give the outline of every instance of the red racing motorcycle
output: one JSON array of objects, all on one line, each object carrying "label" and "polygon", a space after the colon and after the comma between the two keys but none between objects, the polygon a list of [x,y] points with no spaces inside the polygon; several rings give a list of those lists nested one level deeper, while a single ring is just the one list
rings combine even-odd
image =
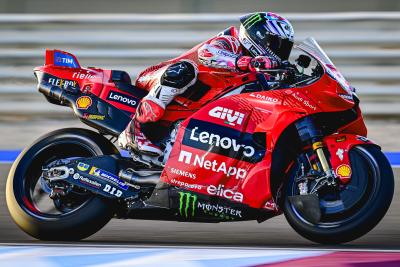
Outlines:
[{"label": "red racing motorcycle", "polygon": [[100,230],[111,218],[125,218],[198,222],[223,222],[253,220],[261,222],[283,213],[292,227],[305,238],[320,243],[338,243],[351,241],[365,234],[378,224],[390,206],[394,189],[393,172],[380,147],[369,140],[355,91],[342,76],[314,39],[310,38],[297,46],[292,55],[298,59],[285,63],[281,69],[260,71],[222,79],[216,76],[212,87],[202,81],[202,73],[200,68],[199,82],[170,104],[161,122],[147,125],[143,130],[150,139],[164,149],[164,155],[160,157],[139,154],[134,151],[122,155],[113,144],[129,122],[146,91],[132,85],[129,75],[124,71],[82,68],[74,55],[60,50],[47,50],[45,65],[33,69],[38,81],[38,90],[53,104],[71,107],[79,120],[98,131],[76,128],[62,129],[49,133],[24,150],[14,163],[7,180],[6,193],[7,205],[13,219],[20,228],[33,237],[44,240],[77,240],[85,238]]}]

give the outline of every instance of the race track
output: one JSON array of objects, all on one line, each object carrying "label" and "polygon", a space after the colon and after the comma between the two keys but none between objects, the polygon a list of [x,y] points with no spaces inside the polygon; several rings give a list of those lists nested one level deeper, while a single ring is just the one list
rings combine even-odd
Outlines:
[{"label": "race track", "polygon": [[[90,238],[80,242],[82,244],[119,244],[140,245],[144,244],[151,245],[183,245],[187,246],[196,245],[219,246],[247,246],[293,248],[321,248],[321,245],[312,243],[304,239],[295,233],[286,222],[284,217],[280,216],[260,224],[252,221],[246,222],[211,224],[168,222],[156,221],[122,220],[114,219],[102,230]],[[400,206],[399,187],[396,187],[395,195],[390,210],[378,226],[367,235],[353,242],[335,247],[342,249],[400,249],[400,214],[399,210]],[[4,195],[5,187],[5,182],[10,166],[9,164],[1,164],[0,169],[1,178],[0,185],[0,199],[1,203],[0,214],[0,243],[41,243],[22,232],[12,221],[6,208]],[[395,171],[397,185],[400,180],[400,171]]]}]

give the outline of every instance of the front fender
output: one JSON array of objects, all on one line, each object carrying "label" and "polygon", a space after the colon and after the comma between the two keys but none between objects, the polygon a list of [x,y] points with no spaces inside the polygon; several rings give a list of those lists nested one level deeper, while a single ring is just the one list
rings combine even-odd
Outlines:
[{"label": "front fender", "polygon": [[324,137],[323,141],[330,154],[330,163],[332,168],[339,179],[340,179],[341,183],[345,184],[349,182],[351,177],[352,172],[349,155],[349,151],[356,145],[374,145],[380,148],[377,144],[370,140],[366,137],[360,135],[350,134],[335,134]]}]

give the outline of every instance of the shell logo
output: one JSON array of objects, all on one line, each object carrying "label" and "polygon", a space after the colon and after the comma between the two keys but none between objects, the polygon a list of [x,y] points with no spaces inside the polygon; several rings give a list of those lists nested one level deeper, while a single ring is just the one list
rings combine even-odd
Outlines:
[{"label": "shell logo", "polygon": [[352,173],[351,168],[350,166],[346,164],[341,164],[343,165],[338,166],[336,170],[336,174],[341,177],[344,178],[348,178],[350,177]]},{"label": "shell logo", "polygon": [[88,109],[92,104],[92,99],[90,97],[86,96],[81,96],[83,97],[79,97],[76,101],[76,104],[78,109]]}]

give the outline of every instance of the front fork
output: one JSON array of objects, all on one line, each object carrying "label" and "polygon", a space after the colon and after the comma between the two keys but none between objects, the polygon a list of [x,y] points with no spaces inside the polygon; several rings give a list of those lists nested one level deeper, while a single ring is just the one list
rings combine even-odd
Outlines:
[{"label": "front fork", "polygon": [[314,170],[321,168],[327,179],[329,184],[334,185],[336,184],[336,180],[335,175],[325,153],[324,148],[323,141],[322,143],[323,136],[320,130],[316,128],[316,127],[311,117],[307,117],[302,119],[295,123],[300,139],[303,145],[309,146],[311,145],[313,151],[317,157],[320,164],[320,167],[317,165],[312,166]]}]

